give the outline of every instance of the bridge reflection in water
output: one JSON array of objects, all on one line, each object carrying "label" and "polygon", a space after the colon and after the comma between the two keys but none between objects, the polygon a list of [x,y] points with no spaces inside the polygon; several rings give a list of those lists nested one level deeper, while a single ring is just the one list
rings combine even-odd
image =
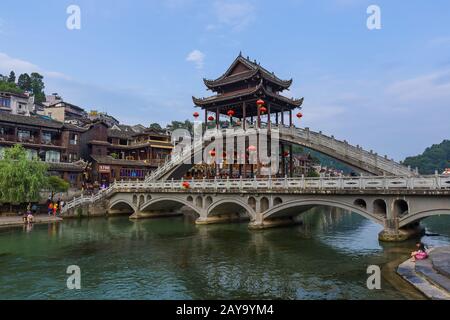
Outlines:
[{"label": "bridge reflection in water", "polygon": [[[2,258],[2,270],[9,277],[3,277],[0,289],[0,298],[35,298],[39,297],[69,299],[78,298],[123,299],[243,299],[247,298],[324,299],[398,299],[415,296],[413,291],[400,292],[383,278],[381,290],[366,290],[367,266],[374,264],[382,266],[389,261],[406,258],[414,243],[407,242],[393,246],[381,244],[375,238],[382,227],[358,215],[319,207],[311,210],[303,215],[304,225],[285,229],[269,229],[262,232],[248,232],[245,224],[228,224],[197,226],[187,217],[178,217],[131,221],[125,217],[111,217],[107,219],[68,219],[56,226],[56,231],[43,225],[36,225],[32,231],[27,233],[15,228],[0,234],[0,246],[5,254]],[[77,263],[83,270],[83,289],[76,292],[61,289],[62,278],[55,279],[55,270],[65,270],[68,264]],[[441,226],[447,217],[434,217]],[[450,233],[440,239],[450,244]],[[47,268],[49,261],[54,265],[52,269]]]}]

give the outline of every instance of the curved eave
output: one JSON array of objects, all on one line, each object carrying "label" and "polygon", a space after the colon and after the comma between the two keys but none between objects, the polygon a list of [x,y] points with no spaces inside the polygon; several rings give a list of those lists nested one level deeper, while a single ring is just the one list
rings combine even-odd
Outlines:
[{"label": "curved eave", "polygon": [[277,85],[284,90],[287,90],[292,85],[293,79],[285,80],[280,79],[274,75],[267,72],[262,69],[263,68],[258,67],[254,72],[250,73],[244,77],[240,77],[237,75],[234,77],[231,76],[229,80],[225,80],[223,76],[215,80],[205,79],[204,77],[203,81],[206,87],[211,90],[217,89],[219,87],[238,82],[250,79],[260,73],[262,78]]},{"label": "curved eave", "polygon": [[218,96],[214,99],[210,98],[198,98],[192,97],[194,105],[202,107],[217,103],[250,95],[257,94],[259,90],[263,95],[268,96],[290,105],[294,107],[300,107],[303,103],[304,98],[296,99],[291,99],[287,97],[269,92],[263,87],[262,82],[252,90],[244,93],[234,95],[226,96]]}]

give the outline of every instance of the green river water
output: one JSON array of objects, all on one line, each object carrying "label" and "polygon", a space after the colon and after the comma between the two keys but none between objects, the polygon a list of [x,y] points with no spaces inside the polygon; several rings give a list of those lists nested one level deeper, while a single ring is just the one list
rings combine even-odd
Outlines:
[{"label": "green river water", "polygon": [[[377,237],[381,227],[355,214],[322,208],[318,208],[304,215],[304,225],[259,231],[248,231],[246,223],[196,226],[190,216],[131,221],[126,217],[73,220],[31,227],[0,228],[0,299],[419,299],[423,297],[394,273],[395,266],[407,258],[414,245],[413,241],[397,244],[379,244]],[[422,240],[430,246],[450,244],[450,216],[428,218],[421,223],[431,232],[439,233],[439,236],[425,236]],[[366,286],[367,275],[366,270],[369,265],[379,265],[382,269],[382,290],[368,290]],[[81,269],[81,290],[69,290],[66,286],[68,265],[78,265]]]}]

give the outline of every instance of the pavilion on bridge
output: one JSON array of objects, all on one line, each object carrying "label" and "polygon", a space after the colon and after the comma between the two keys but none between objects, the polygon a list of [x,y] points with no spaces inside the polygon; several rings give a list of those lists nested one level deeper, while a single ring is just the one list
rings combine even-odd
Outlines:
[{"label": "pavilion on bridge", "polygon": [[[293,113],[296,108],[300,109],[304,98],[299,99],[289,98],[281,94],[284,90],[288,90],[292,83],[292,79],[288,80],[281,79],[255,61],[243,57],[241,52],[225,73],[215,80],[204,79],[205,86],[216,94],[205,98],[193,98],[194,105],[204,110],[204,121],[207,128],[232,128],[240,127],[245,130],[252,128],[265,128],[269,130],[274,126],[293,126]],[[256,166],[244,164],[224,164],[220,169],[218,165],[213,169],[214,175],[234,177],[252,177],[261,174],[259,160]],[[293,150],[292,145],[281,143],[280,149],[281,169],[280,176],[292,176],[294,171],[293,166]],[[198,171],[204,172],[207,176],[211,177],[208,170],[196,167]],[[200,117],[199,112],[194,112],[194,117]],[[299,113],[295,115],[300,118],[303,114]],[[223,170],[224,165],[228,170]]]}]

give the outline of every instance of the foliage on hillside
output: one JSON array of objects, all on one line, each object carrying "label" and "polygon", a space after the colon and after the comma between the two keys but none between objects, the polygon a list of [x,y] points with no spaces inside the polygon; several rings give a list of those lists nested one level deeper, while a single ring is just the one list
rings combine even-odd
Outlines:
[{"label": "foliage on hillside", "polygon": [[402,163],[407,166],[409,165],[413,168],[419,168],[419,172],[422,174],[434,174],[436,169],[440,174],[446,168],[450,168],[450,140],[445,140],[439,144],[435,144],[428,148],[421,154],[416,156],[408,157]]}]

